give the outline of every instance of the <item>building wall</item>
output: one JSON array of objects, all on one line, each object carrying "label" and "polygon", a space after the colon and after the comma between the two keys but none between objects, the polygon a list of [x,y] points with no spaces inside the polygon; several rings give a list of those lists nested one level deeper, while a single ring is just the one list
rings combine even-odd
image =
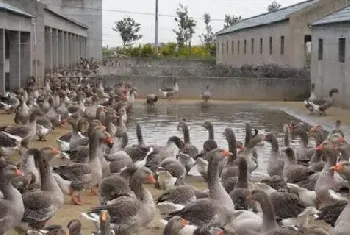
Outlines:
[{"label": "building wall", "polygon": [[[309,96],[309,92],[310,80],[289,78],[284,79],[278,78],[248,78],[226,77],[203,77],[195,76],[191,77],[169,76],[126,76],[106,75],[104,78],[105,85],[112,87],[118,82],[130,82],[137,87],[143,88],[138,91],[139,98],[144,98],[148,95],[163,87],[168,87],[173,85],[174,79],[177,79],[179,89],[179,93],[174,97],[180,99],[199,99],[201,91],[203,91],[208,84],[212,91],[213,99],[224,100],[302,100]],[[163,93],[157,93],[161,96]]]},{"label": "building wall", "polygon": [[[320,0],[320,1],[312,5],[290,15],[289,20],[282,23],[274,24],[243,30],[229,34],[216,36],[219,44],[219,50],[217,50],[217,63],[235,66],[239,67],[245,64],[254,65],[272,63],[297,68],[303,68],[306,64],[306,52],[305,35],[311,35],[310,24],[316,20],[321,18],[350,4],[350,1],[346,0]],[[240,53],[240,55],[227,53],[226,47],[223,54],[222,47],[222,43],[229,42],[229,53],[230,51],[230,42],[240,40],[241,52],[243,43],[242,40],[247,39],[248,46],[250,45],[250,38],[259,38],[262,36],[264,39],[264,51],[263,55],[255,54],[257,55],[246,54]],[[285,35],[285,55],[280,55],[280,36]],[[269,56],[268,49],[268,38],[272,36],[273,42],[273,54]],[[248,52],[250,52],[250,46],[248,47]],[[258,45],[258,41],[254,43]]]},{"label": "building wall", "polygon": [[[291,49],[289,46],[292,40],[292,36],[289,31],[289,26],[288,22],[281,22],[283,23],[273,24],[263,27],[254,28],[225,35],[221,35],[217,37],[217,63],[238,67],[247,64],[262,64],[273,63],[282,65],[286,65],[290,64],[289,51]],[[284,36],[284,54],[281,56],[281,36]],[[269,52],[269,37],[272,37],[272,56]],[[263,41],[262,53],[260,53],[260,39],[264,40]],[[254,39],[254,51],[252,54],[252,39]],[[244,42],[246,39],[246,53],[244,53]],[[232,41],[233,43],[233,52],[232,49]],[[239,52],[238,49],[238,41],[239,43]]]},{"label": "building wall", "polygon": [[[312,57],[311,76],[312,82],[315,83],[315,92],[318,97],[328,97],[330,89],[334,88],[338,88],[340,94],[335,94],[334,97],[336,104],[350,109],[350,49],[350,24],[334,24],[326,26],[312,28],[313,44]],[[344,63],[339,62],[339,38],[346,38],[345,61]],[[319,43],[319,39],[323,39],[323,56],[322,60],[319,60],[319,52],[318,47]]]},{"label": "building wall", "polygon": [[96,59],[102,59],[102,0],[41,0],[43,3],[48,5],[48,7],[64,15],[88,26],[88,45],[87,50],[88,57],[93,57]]}]

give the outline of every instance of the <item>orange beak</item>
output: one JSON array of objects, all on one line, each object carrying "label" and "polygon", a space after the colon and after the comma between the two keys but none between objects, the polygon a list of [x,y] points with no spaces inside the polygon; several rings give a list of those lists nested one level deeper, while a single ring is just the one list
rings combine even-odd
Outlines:
[{"label": "orange beak", "polygon": [[185,226],[189,224],[189,222],[187,220],[183,219],[181,220],[181,224]]},{"label": "orange beak", "polygon": [[113,144],[114,142],[112,137],[111,136],[107,136],[105,139],[105,142],[109,144]]},{"label": "orange beak", "polygon": [[216,235],[223,235],[224,231],[220,231],[216,233],[218,234]]},{"label": "orange beak", "polygon": [[226,148],[223,152],[222,150],[222,156],[227,157],[233,154],[228,150]]},{"label": "orange beak", "polygon": [[338,141],[341,143],[344,143],[345,141],[346,140],[342,137],[339,137]]},{"label": "orange beak", "polygon": [[101,219],[102,221],[106,221],[107,217],[107,211],[102,211],[101,214]]},{"label": "orange beak", "polygon": [[317,150],[321,150],[319,151],[323,150],[323,144],[321,144],[317,146],[316,149]]},{"label": "orange beak", "polygon": [[344,166],[342,164],[338,163],[336,165],[331,167],[331,169],[337,172],[342,172],[344,170]]},{"label": "orange beak", "polygon": [[54,155],[58,155],[60,152],[58,149],[54,148],[52,148],[52,151]]},{"label": "orange beak", "polygon": [[18,176],[24,176],[24,173],[18,169],[16,169],[15,174]]},{"label": "orange beak", "polygon": [[156,181],[153,176],[154,175],[150,175],[148,176],[146,181],[149,183],[155,183]]}]

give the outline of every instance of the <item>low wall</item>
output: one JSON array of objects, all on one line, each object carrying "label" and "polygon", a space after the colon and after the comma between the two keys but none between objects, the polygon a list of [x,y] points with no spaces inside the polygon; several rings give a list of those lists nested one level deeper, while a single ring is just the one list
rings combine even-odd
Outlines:
[{"label": "low wall", "polygon": [[158,90],[165,87],[172,87],[175,77],[178,81],[179,91],[174,98],[185,99],[199,99],[202,92],[209,85],[212,93],[213,99],[226,100],[286,100],[291,101],[302,100],[309,96],[310,80],[306,79],[281,78],[243,78],[209,77],[180,77],[158,76],[124,76],[108,75],[104,77],[105,85],[112,86],[117,82],[129,82],[138,88],[139,98],[143,98],[148,94],[163,94]]}]

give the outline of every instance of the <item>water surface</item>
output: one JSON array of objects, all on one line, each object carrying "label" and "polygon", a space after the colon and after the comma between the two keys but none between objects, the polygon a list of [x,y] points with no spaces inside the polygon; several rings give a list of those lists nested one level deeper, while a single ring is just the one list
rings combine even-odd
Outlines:
[{"label": "water surface", "polygon": [[[214,129],[214,138],[220,147],[227,148],[227,143],[222,134],[225,128],[229,127],[233,129],[238,140],[244,142],[245,134],[245,123],[249,122],[253,128],[258,129],[261,134],[273,133],[277,138],[281,146],[283,146],[283,125],[293,120],[298,121],[296,118],[280,110],[267,109],[262,105],[251,103],[227,103],[223,104],[217,103],[210,104],[205,106],[200,103],[178,103],[172,102],[164,104],[157,104],[156,108],[147,109],[145,105],[139,103],[135,104],[133,118],[129,125],[128,132],[130,144],[137,143],[135,132],[135,122],[139,122],[142,128],[144,139],[147,144],[153,144],[164,145],[171,136],[175,135],[183,138],[181,131],[177,131],[177,126],[180,120],[185,117],[189,126],[191,142],[201,151],[204,141],[208,140],[208,133],[202,126],[205,121],[212,122]],[[261,146],[257,146],[257,151],[259,155],[259,168],[253,173],[261,174],[265,174],[267,162],[271,149],[270,144],[265,143]],[[292,146],[298,145],[299,140],[297,139],[292,141]],[[313,139],[309,145],[314,145]],[[193,173],[197,174],[195,169]]]}]

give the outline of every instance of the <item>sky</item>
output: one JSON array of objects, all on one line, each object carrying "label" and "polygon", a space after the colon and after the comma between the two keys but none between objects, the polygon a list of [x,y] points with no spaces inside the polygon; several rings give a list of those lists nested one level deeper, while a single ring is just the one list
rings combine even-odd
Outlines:
[{"label": "sky", "polygon": [[[201,43],[199,35],[204,32],[203,14],[207,12],[211,15],[214,32],[221,30],[224,24],[224,18],[225,14],[230,14],[239,15],[245,18],[257,15],[266,12],[267,7],[273,0],[159,0],[159,43],[176,42],[175,35],[172,30],[176,28],[176,23],[174,19],[176,10],[180,3],[187,6],[189,11],[189,15],[197,20],[197,26],[192,41],[193,45]],[[154,24],[155,0],[103,0],[103,45],[111,47],[119,46],[123,43],[118,33],[112,30],[114,26],[114,22],[129,16],[135,19],[141,26],[141,33],[144,37],[136,43],[153,43],[155,35],[154,28]],[[284,7],[300,2],[302,0],[278,0],[277,2]]]}]

